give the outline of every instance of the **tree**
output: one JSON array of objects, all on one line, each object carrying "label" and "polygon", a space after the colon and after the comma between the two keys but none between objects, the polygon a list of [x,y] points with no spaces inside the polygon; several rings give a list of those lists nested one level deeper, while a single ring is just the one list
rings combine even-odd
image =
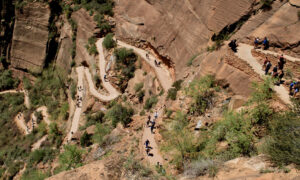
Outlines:
[{"label": "tree", "polygon": [[83,151],[79,149],[74,145],[65,145],[64,148],[64,152],[60,154],[59,158],[59,162],[61,166],[65,168],[67,170],[78,167],[82,165],[82,157]]},{"label": "tree", "polygon": [[116,43],[113,39],[113,35],[114,34],[110,33],[106,35],[103,41],[103,45],[106,49],[110,49],[116,46]]},{"label": "tree", "polygon": [[132,120],[131,118],[134,112],[132,108],[128,108],[121,105],[121,104],[117,104],[110,108],[105,115],[105,119],[108,119],[112,121],[112,125],[115,127],[120,122],[125,126],[127,126]]},{"label": "tree", "polygon": [[80,144],[82,147],[86,147],[90,145],[91,145],[91,135],[89,134],[85,131],[83,135],[81,136],[80,140]]}]

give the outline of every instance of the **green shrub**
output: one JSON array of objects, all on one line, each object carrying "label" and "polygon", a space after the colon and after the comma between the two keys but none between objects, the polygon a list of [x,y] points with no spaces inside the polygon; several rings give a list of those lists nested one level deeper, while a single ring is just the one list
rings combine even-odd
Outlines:
[{"label": "green shrub", "polygon": [[149,97],[146,101],[144,107],[146,110],[150,110],[151,109],[156,105],[158,101],[157,96],[151,96],[153,97]]},{"label": "green shrub", "polygon": [[36,165],[41,162],[46,163],[46,162],[51,161],[55,158],[56,152],[56,151],[50,148],[45,148],[41,149],[38,149],[30,153],[29,159],[28,162],[28,166],[31,167]]},{"label": "green shrub", "polygon": [[62,141],[62,134],[58,127],[56,123],[51,123],[49,129],[49,134],[48,138],[50,142],[56,145],[56,147],[59,147],[61,145]]},{"label": "green shrub", "polygon": [[199,56],[198,52],[197,54],[193,55],[188,61],[186,65],[189,66],[191,66],[192,65],[194,60]]},{"label": "green shrub", "polygon": [[268,122],[272,117],[273,113],[274,113],[266,103],[261,103],[254,107],[251,112],[252,124],[257,124],[261,125],[263,124],[267,124]]},{"label": "green shrub", "polygon": [[76,168],[82,166],[82,157],[83,151],[79,149],[74,145],[64,145],[64,152],[62,152],[59,156],[59,162],[61,166],[62,167],[67,170],[71,169],[72,168]]},{"label": "green shrub", "polygon": [[43,180],[50,176],[50,173],[43,173],[43,172],[36,169],[35,168],[31,169],[26,168],[26,170],[23,174],[21,178],[21,180]]},{"label": "green shrub", "polygon": [[267,152],[270,157],[272,161],[278,165],[287,165],[293,163],[299,166],[300,164],[300,151],[299,147],[300,141],[300,124],[299,117],[294,113],[287,112],[287,113],[280,114],[273,118],[273,120],[270,124],[270,140],[266,142],[267,148]]},{"label": "green shrub", "polygon": [[116,43],[113,39],[113,35],[114,34],[110,33],[106,35],[103,41],[103,45],[106,49],[110,49],[116,46]]},{"label": "green shrub", "polygon": [[105,119],[111,120],[112,122],[113,127],[117,127],[115,126],[120,122],[125,126],[127,126],[132,120],[131,118],[134,112],[132,108],[128,108],[119,104],[115,104],[114,106],[109,109],[105,115]]},{"label": "green shrub", "polygon": [[80,144],[82,147],[86,147],[91,145],[91,135],[89,134],[87,134],[86,130],[84,133],[80,138]]},{"label": "green shrub", "polygon": [[181,85],[183,81],[184,80],[179,80],[175,81],[172,85],[172,87],[174,87],[178,92],[181,88]]},{"label": "green shrub", "polygon": [[269,77],[268,77],[263,80],[265,81],[261,83],[253,82],[252,87],[254,90],[249,101],[249,103],[258,103],[263,102],[272,98],[273,92],[272,90],[273,86],[273,80]]},{"label": "green shrub", "polygon": [[100,147],[105,141],[105,138],[104,140],[105,135],[109,134],[111,130],[110,127],[103,125],[105,124],[97,123],[96,126],[95,132],[92,138],[94,143],[98,143]]},{"label": "green shrub", "polygon": [[43,116],[41,112],[42,111],[35,111],[34,114],[36,118],[37,124],[38,124],[43,120]]},{"label": "green shrub", "polygon": [[168,90],[167,99],[176,100],[177,94],[177,90],[175,88],[171,88]]},{"label": "green shrub", "polygon": [[143,102],[143,100],[145,95],[145,91],[143,90],[141,91],[139,91],[138,95],[137,93],[137,97],[139,101],[139,102]]},{"label": "green shrub", "polygon": [[0,70],[0,91],[2,91],[15,88],[18,86],[19,82],[19,80],[18,79],[14,79],[12,76],[12,72],[9,70]]},{"label": "green shrub", "polygon": [[76,84],[72,83],[71,86],[70,91],[72,99],[75,100],[75,97],[77,93],[77,88]]},{"label": "green shrub", "polygon": [[144,86],[144,83],[143,82],[135,84],[134,88],[135,92],[138,92],[142,90]]}]

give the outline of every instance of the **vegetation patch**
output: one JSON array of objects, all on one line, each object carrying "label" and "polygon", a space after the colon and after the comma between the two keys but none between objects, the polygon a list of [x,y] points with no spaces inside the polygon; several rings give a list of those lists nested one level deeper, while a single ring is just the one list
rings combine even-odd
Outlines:
[{"label": "vegetation patch", "polygon": [[146,110],[150,110],[151,109],[156,105],[158,101],[157,96],[151,96],[153,97],[149,97],[146,101],[144,107]]},{"label": "vegetation patch", "polygon": [[97,55],[98,53],[97,48],[95,42],[96,44],[96,38],[94,37],[90,37],[88,40],[88,44],[85,46],[88,51],[90,55]]},{"label": "vegetation patch", "polygon": [[115,47],[116,45],[116,43],[113,39],[113,35],[114,34],[110,33],[106,35],[103,41],[103,45],[106,49],[110,49]]},{"label": "vegetation patch", "polygon": [[129,107],[126,107],[120,104],[115,104],[109,109],[105,115],[105,119],[110,120],[112,122],[112,126],[115,127],[120,122],[124,125],[122,126],[127,126],[132,120],[131,118],[134,113],[133,109]]},{"label": "vegetation patch", "polygon": [[0,91],[4,91],[5,90],[17,88],[17,85],[18,87],[20,81],[18,79],[14,79],[12,76],[12,72],[9,70],[0,70]]}]

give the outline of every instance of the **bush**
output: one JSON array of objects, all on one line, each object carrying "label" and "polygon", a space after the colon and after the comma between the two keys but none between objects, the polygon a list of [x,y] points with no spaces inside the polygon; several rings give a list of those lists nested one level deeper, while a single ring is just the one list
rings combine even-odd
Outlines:
[{"label": "bush", "polygon": [[188,61],[186,65],[189,66],[191,66],[192,65],[194,60],[200,55],[198,54],[196,54],[192,56]]},{"label": "bush", "polygon": [[139,101],[139,102],[143,102],[143,100],[145,95],[145,91],[143,90],[141,91],[139,91],[138,95],[137,93],[137,97]]},{"label": "bush", "polygon": [[77,93],[77,88],[76,84],[72,83],[70,90],[71,96],[74,101],[75,99],[75,97]]},{"label": "bush", "polygon": [[89,134],[87,134],[86,130],[84,133],[80,138],[80,144],[82,147],[86,147],[91,145],[91,135]]},{"label": "bush", "polygon": [[176,100],[177,94],[177,90],[175,88],[171,88],[168,90],[167,99]]},{"label": "bush", "polygon": [[183,81],[184,80],[179,80],[175,81],[172,85],[172,87],[174,87],[178,92],[181,88],[181,85]]},{"label": "bush", "polygon": [[135,92],[138,92],[142,90],[144,86],[144,83],[143,82],[135,84],[134,88]]},{"label": "bush", "polygon": [[129,108],[125,107],[120,104],[115,104],[114,106],[109,109],[105,115],[105,119],[111,120],[112,122],[113,127],[117,127],[115,126],[120,122],[124,125],[122,126],[127,126],[132,120],[131,118],[134,112],[132,108]]},{"label": "bush", "polygon": [[207,173],[212,177],[214,177],[216,174],[218,169],[217,165],[213,160],[207,159],[199,159],[197,160],[192,162],[186,166],[184,168],[184,175],[190,177],[194,177],[203,176],[207,174]]},{"label": "bush", "polygon": [[41,112],[42,111],[35,111],[34,114],[36,118],[37,124],[38,124],[43,120],[43,116]]},{"label": "bush", "polygon": [[41,162],[45,163],[54,159],[55,157],[56,151],[50,148],[44,148],[42,149],[38,149],[30,153],[29,159],[28,162],[28,166],[31,167],[36,165]]},{"label": "bush", "polygon": [[49,134],[48,138],[50,141],[52,143],[56,145],[56,147],[59,147],[61,145],[62,141],[62,134],[58,127],[56,123],[51,123],[49,129]]},{"label": "bush", "polygon": [[[137,174],[139,176],[145,177],[149,177],[152,173],[151,169],[148,168],[142,165],[138,160],[134,159],[135,155],[134,154],[130,154],[130,155],[126,160],[124,164],[124,169],[125,167],[126,172],[131,172],[133,174]],[[139,178],[142,179],[144,178]]]},{"label": "bush", "polygon": [[148,98],[145,103],[144,107],[146,110],[150,110],[151,109],[156,105],[158,101],[157,96],[153,96],[149,98]]},{"label": "bush", "polygon": [[103,125],[105,124],[97,123],[96,125],[96,129],[94,134],[92,138],[94,143],[98,143],[100,147],[105,141],[104,139],[105,135],[109,134],[111,130],[110,131],[110,127]]},{"label": "bush", "polygon": [[264,79],[264,82],[260,83],[253,82],[252,85],[252,87],[254,90],[249,101],[249,103],[258,103],[263,102],[272,98],[273,94],[272,87],[273,89],[273,80],[270,78],[268,77]]},{"label": "bush", "polygon": [[106,35],[103,41],[103,45],[106,49],[110,49],[116,46],[116,43],[113,39],[113,35],[114,34],[110,33]]},{"label": "bush", "polygon": [[267,152],[270,157],[272,161],[278,165],[287,165],[293,163],[299,166],[300,164],[300,151],[299,147],[300,141],[300,124],[299,117],[294,113],[289,112],[277,115],[270,124],[270,140],[266,142],[267,148]]},{"label": "bush", "polygon": [[14,79],[12,76],[12,72],[9,70],[0,70],[0,91],[16,88],[18,86],[19,82],[19,80],[18,79]]},{"label": "bush", "polygon": [[82,157],[83,151],[79,149],[74,145],[64,145],[64,152],[59,155],[59,162],[61,166],[62,167],[66,170],[68,170],[72,168],[76,168],[81,166],[82,164]]}]

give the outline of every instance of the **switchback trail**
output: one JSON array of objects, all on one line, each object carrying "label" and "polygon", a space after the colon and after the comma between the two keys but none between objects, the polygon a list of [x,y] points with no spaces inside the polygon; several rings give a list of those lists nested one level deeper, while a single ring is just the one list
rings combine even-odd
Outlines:
[{"label": "switchback trail", "polygon": [[[264,72],[262,69],[262,67],[258,62],[253,56],[251,52],[251,51],[253,48],[254,47],[247,44],[239,43],[238,49],[237,53],[235,53],[239,58],[247,62],[253,69],[253,70],[261,76],[264,76]],[[291,104],[290,97],[289,98],[289,93],[282,85],[280,86],[274,86],[274,89],[279,96],[279,97],[283,102],[287,104]]]}]

